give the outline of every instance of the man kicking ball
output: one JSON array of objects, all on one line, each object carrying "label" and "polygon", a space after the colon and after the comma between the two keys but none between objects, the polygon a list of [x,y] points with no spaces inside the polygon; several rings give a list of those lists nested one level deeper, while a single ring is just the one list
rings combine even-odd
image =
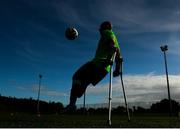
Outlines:
[{"label": "man kicking ball", "polygon": [[116,52],[115,62],[116,64],[115,71],[114,69],[113,76],[115,77],[119,76],[121,71],[120,68],[121,63],[122,65],[122,57],[120,52],[120,48],[116,37],[113,31],[112,30],[112,24],[108,21],[106,21],[101,24],[99,29],[101,37],[100,38],[96,52],[94,59],[93,59],[85,64],[76,71],[73,76],[72,81],[72,86],[70,96],[70,100],[69,104],[65,109],[65,111],[69,111],[77,109],[76,108],[76,104],[77,98],[80,98],[84,93],[88,85],[91,84],[94,86],[104,78],[110,70],[110,66],[113,62],[112,63],[112,58],[115,52]]}]

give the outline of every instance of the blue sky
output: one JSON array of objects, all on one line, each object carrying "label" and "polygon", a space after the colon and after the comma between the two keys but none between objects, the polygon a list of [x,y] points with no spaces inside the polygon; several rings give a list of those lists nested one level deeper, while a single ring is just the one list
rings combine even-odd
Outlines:
[{"label": "blue sky", "polygon": [[[131,102],[138,102],[143,101],[148,102],[157,101],[167,96],[165,72],[163,56],[159,46],[165,44],[169,45],[169,49],[167,53],[168,66],[171,90],[173,99],[180,100],[180,59],[179,61],[180,53],[180,0],[101,0],[22,0],[1,0],[0,3],[0,56],[1,60],[0,67],[0,94],[6,96],[24,97],[28,98],[30,97],[37,98],[38,80],[38,75],[43,74],[41,94],[40,99],[48,101],[59,101],[66,105],[69,101],[69,94],[71,87],[71,79],[74,72],[83,64],[92,59],[95,53],[98,42],[100,36],[98,30],[99,26],[103,21],[108,20],[113,23],[113,29],[118,38],[124,60],[124,78],[128,100]],[[87,103],[102,103],[107,102],[108,90],[108,83],[109,75],[95,87],[90,86],[87,90]],[[122,91],[120,83],[120,78],[113,79],[113,101],[116,102],[122,101]],[[75,27],[79,31],[79,36],[76,40],[72,41],[67,40],[64,35],[65,29],[71,26]],[[78,99],[78,103],[82,103],[82,99]]]}]

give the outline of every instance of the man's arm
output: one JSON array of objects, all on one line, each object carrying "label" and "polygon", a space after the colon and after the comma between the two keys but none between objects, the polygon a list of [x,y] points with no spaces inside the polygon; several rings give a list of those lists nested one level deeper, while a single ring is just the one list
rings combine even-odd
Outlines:
[{"label": "man's arm", "polygon": [[116,51],[115,63],[116,63],[114,72],[113,73],[114,78],[115,77],[120,75],[121,73],[122,75],[122,71],[121,67],[123,60],[122,56],[121,55],[120,48],[118,42],[115,43],[113,40],[113,38],[110,43],[111,45],[111,50],[112,56]]},{"label": "man's arm", "polygon": [[115,52],[116,52],[115,63],[116,63],[114,72],[113,73],[114,78],[115,77],[120,75],[122,72],[121,67],[123,60],[122,55],[121,57],[120,49],[118,44],[115,44],[115,42],[112,38],[109,42],[109,46],[110,44],[109,49],[110,47],[109,51],[109,55],[107,60],[109,60],[111,65],[112,63],[113,65],[113,60],[112,59]]},{"label": "man's arm", "polygon": [[114,55],[114,53],[115,53],[117,48],[115,47],[115,43],[111,38],[108,42],[109,46],[108,47],[108,52],[107,63],[112,65],[113,63],[113,59],[112,59]]},{"label": "man's arm", "polygon": [[122,71],[121,66],[122,65],[123,59],[120,54],[120,50],[118,49],[116,50],[116,54],[115,63],[116,63],[114,72],[113,73],[114,78],[115,77],[120,75],[121,73],[122,75]]}]

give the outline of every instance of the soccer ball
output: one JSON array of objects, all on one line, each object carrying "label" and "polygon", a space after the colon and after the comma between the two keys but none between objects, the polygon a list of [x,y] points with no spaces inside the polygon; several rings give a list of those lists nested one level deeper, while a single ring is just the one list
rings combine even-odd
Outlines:
[{"label": "soccer ball", "polygon": [[69,27],[71,28],[67,28],[65,32],[65,35],[67,39],[72,40],[76,39],[78,36],[78,31],[73,27]]}]

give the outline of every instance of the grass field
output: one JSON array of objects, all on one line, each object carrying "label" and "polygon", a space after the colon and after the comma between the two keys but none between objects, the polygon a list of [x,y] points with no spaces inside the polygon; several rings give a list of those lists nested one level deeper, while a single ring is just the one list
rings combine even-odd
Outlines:
[{"label": "grass field", "polygon": [[0,113],[0,127],[3,128],[11,128],[15,127],[20,128],[20,127],[29,128],[40,128],[44,127],[51,128],[51,127],[56,128],[78,127],[83,127],[87,128],[92,127],[90,128],[96,127],[100,128],[109,127],[118,127],[116,128],[123,127],[132,127],[130,128],[136,127],[136,128],[140,127],[144,128],[153,127],[160,128],[169,127],[180,127],[180,118],[176,117],[172,117],[170,118],[167,116],[161,116],[153,115],[141,114],[131,117],[131,121],[129,122],[128,123],[127,118],[124,114],[124,116],[120,115],[112,115],[112,126],[108,126],[107,123],[108,116],[106,115],[65,115],[59,114],[61,115],[56,114],[52,115],[42,115],[39,117],[35,115],[26,114],[22,114]]}]

